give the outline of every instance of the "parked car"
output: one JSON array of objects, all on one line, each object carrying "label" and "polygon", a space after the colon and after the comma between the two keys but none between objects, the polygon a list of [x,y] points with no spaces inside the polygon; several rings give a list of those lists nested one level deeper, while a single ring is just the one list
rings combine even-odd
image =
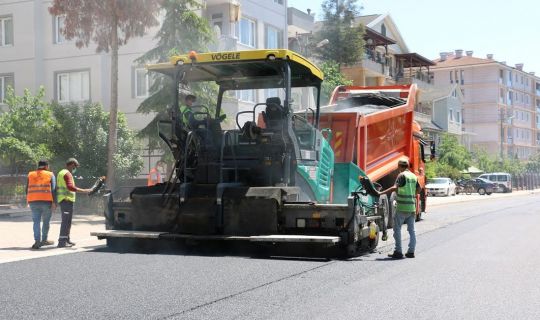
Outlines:
[{"label": "parked car", "polygon": [[512,178],[510,174],[508,173],[503,173],[500,172],[496,173],[488,173],[480,175],[479,178],[482,178],[490,181],[498,185],[501,192],[507,193],[512,192]]},{"label": "parked car", "polygon": [[426,186],[427,193],[431,196],[445,196],[456,195],[456,185],[451,178],[438,177],[440,178],[436,178],[428,179]]},{"label": "parked car", "polygon": [[498,185],[486,179],[482,178],[476,178],[470,180],[474,189],[478,194],[482,195],[486,194],[489,195],[498,190]]}]

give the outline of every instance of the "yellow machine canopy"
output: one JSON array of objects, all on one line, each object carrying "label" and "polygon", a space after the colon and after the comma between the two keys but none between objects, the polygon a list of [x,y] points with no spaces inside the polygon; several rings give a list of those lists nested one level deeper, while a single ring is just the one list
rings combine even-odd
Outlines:
[{"label": "yellow machine canopy", "polygon": [[[323,79],[323,75],[319,68],[300,55],[292,51],[281,50],[256,50],[225,52],[198,53],[192,52],[186,55],[171,56],[170,62],[148,65],[146,69],[169,75],[173,77],[177,77],[177,81],[185,83],[193,82],[214,81],[224,89],[257,89],[285,87],[286,75],[290,75],[291,87],[300,87],[319,86]],[[286,72],[288,67],[291,72]]]}]

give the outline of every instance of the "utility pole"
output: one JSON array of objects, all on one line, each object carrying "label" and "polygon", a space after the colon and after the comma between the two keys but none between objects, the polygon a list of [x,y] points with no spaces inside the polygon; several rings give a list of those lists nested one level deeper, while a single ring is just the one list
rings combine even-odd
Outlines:
[{"label": "utility pole", "polygon": [[503,150],[504,132],[504,128],[503,124],[504,118],[504,110],[501,106],[500,113],[500,150],[500,154],[501,162],[503,159]]}]

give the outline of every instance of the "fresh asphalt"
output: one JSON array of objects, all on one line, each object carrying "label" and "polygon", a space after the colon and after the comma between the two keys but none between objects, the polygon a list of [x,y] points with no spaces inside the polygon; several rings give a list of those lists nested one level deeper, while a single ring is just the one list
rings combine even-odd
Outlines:
[{"label": "fresh asphalt", "polygon": [[416,259],[386,260],[386,254],[392,250],[391,245],[381,245],[378,252],[350,260],[331,260],[276,258],[254,258],[246,255],[204,254],[174,250],[159,254],[119,253],[101,250],[0,264],[0,319],[364,319],[373,318],[408,319],[540,319],[540,241],[539,229],[540,223],[539,194],[530,194],[480,201],[433,206],[429,214],[417,225],[419,232]]}]

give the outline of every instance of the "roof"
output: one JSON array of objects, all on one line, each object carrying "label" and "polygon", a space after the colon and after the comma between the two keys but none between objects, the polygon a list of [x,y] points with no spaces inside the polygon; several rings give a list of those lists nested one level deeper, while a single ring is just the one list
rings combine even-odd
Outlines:
[{"label": "roof", "polygon": [[278,49],[274,50],[254,50],[221,52],[199,53],[194,52],[184,55],[172,56],[169,62],[150,65],[146,65],[148,70],[162,73],[171,76],[181,70],[185,72],[183,80],[187,82],[214,81],[221,83],[228,81],[236,84],[243,83],[244,88],[271,88],[275,84],[270,80],[282,81],[282,67],[286,62],[291,70],[291,81],[293,87],[309,86],[319,83],[323,80],[323,74],[320,69],[308,60],[295,52],[288,50]]},{"label": "roof", "polygon": [[415,121],[417,121],[423,131],[443,131],[443,129],[432,121],[424,121],[420,119],[416,118],[415,117]]},{"label": "roof", "polygon": [[403,62],[402,66],[405,68],[415,67],[428,66],[434,66],[435,64],[434,62],[422,56],[417,53],[405,53],[403,54],[395,54],[395,58],[398,60],[402,60]]},{"label": "roof", "polygon": [[373,15],[369,15],[359,16],[354,18],[354,23],[357,25],[359,23],[365,26],[367,26],[381,15],[379,14],[371,14]]},{"label": "roof", "polygon": [[443,62],[440,58],[432,61],[436,64],[433,68],[442,68],[459,66],[472,65],[486,64],[499,63],[495,60],[491,59],[479,58],[471,56],[464,55],[458,58],[455,54],[449,54]]},{"label": "roof", "polygon": [[455,90],[457,85],[446,85],[448,86],[443,86],[435,87],[423,90],[419,93],[419,97],[418,102],[433,101],[442,98],[450,96],[454,90]]},{"label": "roof", "polygon": [[364,38],[366,41],[366,46],[368,46],[367,41],[369,39],[370,39],[374,42],[370,45],[372,46],[376,46],[392,44],[396,44],[396,41],[388,37],[387,37],[380,33],[368,27],[365,27],[365,33]]}]

